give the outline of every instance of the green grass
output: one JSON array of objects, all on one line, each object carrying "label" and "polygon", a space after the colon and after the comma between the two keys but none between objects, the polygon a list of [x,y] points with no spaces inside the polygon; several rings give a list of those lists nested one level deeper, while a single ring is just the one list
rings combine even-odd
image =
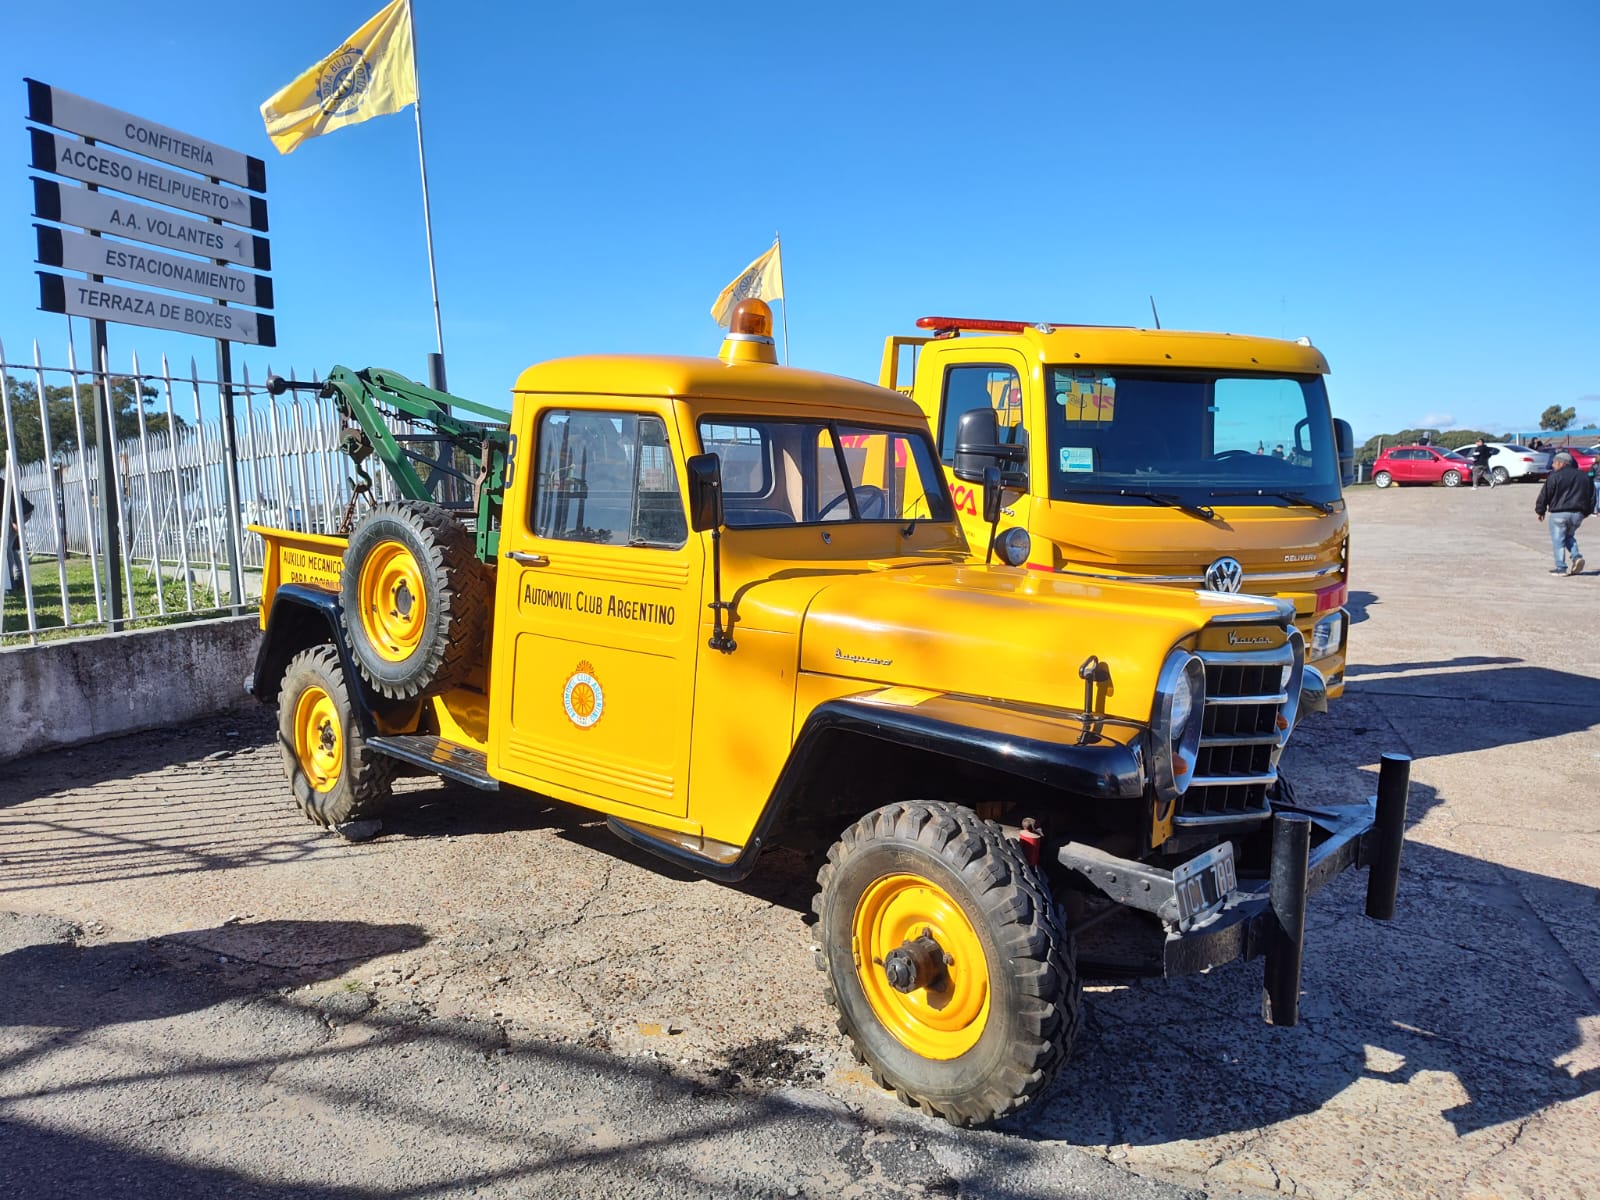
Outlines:
[{"label": "green grass", "polygon": [[[34,558],[29,566],[37,625],[40,639],[56,639],[104,632],[107,626],[97,623],[93,575],[88,559],[73,556],[66,561],[66,607],[70,610],[73,626],[68,628],[63,617],[63,599],[56,559]],[[166,577],[161,584],[167,615],[160,615],[156,597],[156,582],[147,562],[133,567],[131,604],[135,618],[130,622],[125,618],[126,627],[136,628],[204,619],[227,614],[226,604],[221,605],[210,587],[197,581],[192,586],[196,613],[183,612],[187,602],[183,580]],[[0,644],[14,644],[29,637],[24,591],[19,587],[6,593],[0,619]],[[124,605],[130,601],[124,584]]]}]

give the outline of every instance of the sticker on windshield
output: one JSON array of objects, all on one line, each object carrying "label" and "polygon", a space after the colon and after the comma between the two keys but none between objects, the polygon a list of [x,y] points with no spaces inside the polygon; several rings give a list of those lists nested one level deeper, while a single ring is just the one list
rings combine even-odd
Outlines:
[{"label": "sticker on windshield", "polygon": [[1059,460],[1059,469],[1063,472],[1092,472],[1094,468],[1093,461],[1093,449],[1089,447],[1064,447],[1060,449]]}]

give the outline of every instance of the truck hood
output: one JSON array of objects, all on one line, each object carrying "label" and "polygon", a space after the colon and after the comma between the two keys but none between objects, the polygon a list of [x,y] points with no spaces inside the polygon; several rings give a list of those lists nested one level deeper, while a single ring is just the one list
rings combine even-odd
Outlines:
[{"label": "truck hood", "polygon": [[1188,590],[1085,581],[1047,573],[1005,567],[947,564],[876,571],[821,580],[804,614],[800,650],[800,670],[879,684],[987,697],[1021,703],[1080,709],[1084,702],[1083,663],[1093,655],[1111,671],[1103,702],[1107,714],[1142,721],[1148,719],[1157,676],[1169,651],[1183,639],[1192,640],[1215,616],[1259,614],[1262,625],[1281,626],[1277,607],[1252,597],[1201,594]]},{"label": "truck hood", "polygon": [[[1112,505],[1053,501],[1037,503],[1031,521],[1035,536],[1054,544],[1056,568],[1199,587],[1205,568],[1222,555],[1232,556],[1244,567],[1244,590],[1259,593],[1309,592],[1342,580],[1338,567],[1349,521],[1342,501],[1333,513],[1321,514],[1309,508],[1215,504],[1216,519],[1208,521],[1182,511],[1140,504]],[[1050,550],[1036,543],[1034,558],[1043,563]]]}]

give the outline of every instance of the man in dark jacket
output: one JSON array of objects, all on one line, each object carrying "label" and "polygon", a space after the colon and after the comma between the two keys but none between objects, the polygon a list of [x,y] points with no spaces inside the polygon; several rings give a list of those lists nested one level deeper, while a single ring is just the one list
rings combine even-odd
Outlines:
[{"label": "man in dark jacket", "polygon": [[[0,537],[6,547],[3,566],[0,570],[0,593],[22,587],[23,556],[21,552],[22,536],[22,526],[33,512],[33,506],[26,496],[21,495],[20,488],[15,495],[20,502],[20,521],[18,511],[11,511],[10,526],[6,537]],[[0,493],[6,486],[5,477],[0,474]],[[0,509],[4,509],[3,497],[0,497]]]},{"label": "man in dark jacket", "polygon": [[1553,574],[1577,575],[1582,572],[1585,562],[1577,545],[1575,535],[1579,525],[1595,508],[1594,484],[1589,476],[1577,470],[1571,455],[1564,451],[1556,453],[1552,461],[1552,472],[1546,479],[1535,502],[1535,511],[1540,521],[1545,521],[1547,512],[1554,560]]},{"label": "man in dark jacket", "polygon": [[1473,488],[1477,488],[1480,475],[1488,481],[1490,487],[1496,486],[1489,464],[1495,453],[1495,448],[1488,446],[1480,437],[1470,453],[1473,464],[1471,475]]}]

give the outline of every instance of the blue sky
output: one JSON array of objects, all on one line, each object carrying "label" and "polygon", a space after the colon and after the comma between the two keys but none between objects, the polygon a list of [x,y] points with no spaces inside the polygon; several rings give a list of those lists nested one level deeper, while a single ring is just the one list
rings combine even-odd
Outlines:
[{"label": "blue sky", "polygon": [[[543,358],[596,351],[715,353],[720,333],[707,312],[719,289],[782,231],[793,364],[875,379],[884,338],[929,313],[1147,325],[1153,293],[1165,326],[1311,338],[1329,356],[1334,407],[1363,435],[1417,425],[1529,428],[1552,402],[1600,424],[1600,100],[1600,7],[1592,3],[1106,4],[1043,3],[1019,8],[940,3],[510,5],[483,0],[415,0],[424,120],[450,385],[459,394],[500,404],[520,369]],[[23,76],[28,76],[267,159],[279,348],[235,351],[252,371],[386,365],[422,377],[434,339],[413,121],[408,111],[335,132],[279,157],[266,139],[257,106],[368,18],[379,0],[282,0],[266,8],[173,0],[9,2],[0,21],[0,88],[11,88],[13,119],[0,129],[0,338],[14,361],[39,337],[46,361],[64,361],[65,318],[37,312]],[[132,350],[213,365],[210,341],[112,326],[114,366]]]}]

